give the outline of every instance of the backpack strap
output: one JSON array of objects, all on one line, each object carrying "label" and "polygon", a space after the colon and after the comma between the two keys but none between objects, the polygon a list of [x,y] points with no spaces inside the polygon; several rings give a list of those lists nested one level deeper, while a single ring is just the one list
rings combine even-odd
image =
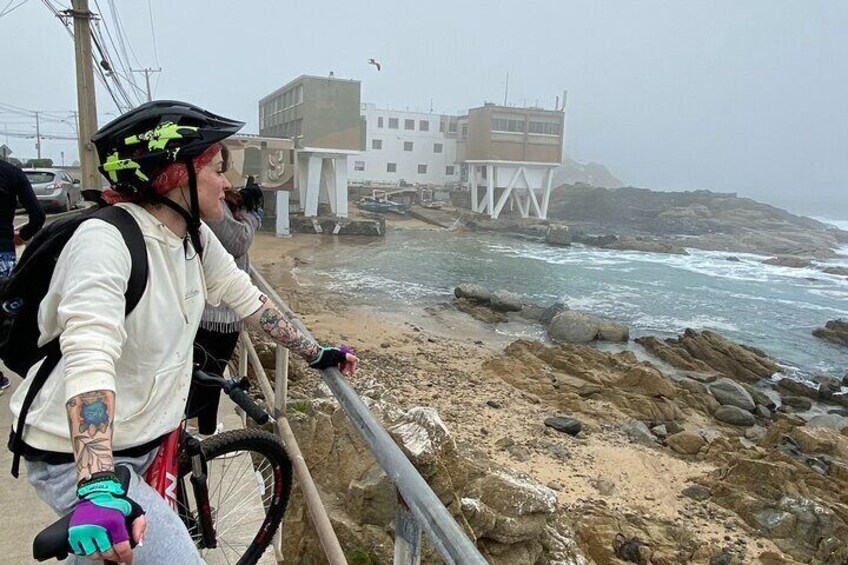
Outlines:
[{"label": "backpack strap", "polygon": [[[115,206],[108,206],[98,210],[90,216],[103,220],[117,228],[121,234],[130,253],[131,261],[131,271],[125,296],[125,315],[129,315],[138,304],[147,285],[148,275],[147,251],[142,232],[132,215],[123,208]],[[10,442],[10,447],[13,453],[12,474],[17,479],[19,475],[20,459],[23,448],[23,432],[29,410],[37,395],[62,357],[58,336],[43,347],[46,357],[34,376],[21,407],[16,429],[13,433]]]},{"label": "backpack strap", "polygon": [[131,261],[131,271],[125,296],[126,298],[125,315],[129,315],[137,305],[141,298],[147,285],[148,275],[148,268],[147,251],[142,232],[136,221],[128,211],[118,206],[107,206],[94,213],[92,217],[105,221],[118,229],[121,234],[130,253]]}]

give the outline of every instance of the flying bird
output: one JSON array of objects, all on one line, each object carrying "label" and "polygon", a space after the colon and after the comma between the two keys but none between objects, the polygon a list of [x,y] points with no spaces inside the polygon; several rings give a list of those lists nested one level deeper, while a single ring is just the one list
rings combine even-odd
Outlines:
[{"label": "flying bird", "polygon": [[381,69],[381,64],[378,62],[373,58],[369,59],[368,63],[375,66],[379,72]]}]

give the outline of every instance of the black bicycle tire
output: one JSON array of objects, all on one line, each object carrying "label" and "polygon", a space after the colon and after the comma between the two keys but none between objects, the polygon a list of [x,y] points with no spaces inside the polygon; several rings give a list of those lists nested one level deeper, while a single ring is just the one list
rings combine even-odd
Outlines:
[{"label": "black bicycle tire", "polygon": [[[275,488],[279,481],[280,489],[271,500],[264,520],[252,542],[238,562],[238,565],[254,565],[264,553],[282,522],[291,492],[292,484],[292,468],[291,461],[282,443],[277,436],[260,429],[250,428],[222,432],[200,442],[207,461],[234,451],[245,451],[256,452],[271,462],[275,473]],[[180,479],[184,478],[191,472],[191,461],[183,455],[180,466]],[[187,490],[190,497],[191,489]]]}]

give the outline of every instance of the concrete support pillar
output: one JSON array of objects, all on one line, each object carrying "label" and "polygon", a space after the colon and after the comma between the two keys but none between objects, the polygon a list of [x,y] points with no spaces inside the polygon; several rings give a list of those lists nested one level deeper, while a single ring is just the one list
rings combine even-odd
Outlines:
[{"label": "concrete support pillar", "polygon": [[335,175],[335,191],[336,197],[334,211],[338,218],[348,218],[348,163],[346,157],[339,157],[335,159],[335,165],[334,169]]},{"label": "concrete support pillar", "polygon": [[471,210],[474,212],[478,212],[479,203],[478,196],[478,191],[476,171],[476,165],[472,164],[468,164],[468,175],[469,183],[471,194]]},{"label": "concrete support pillar", "polygon": [[321,185],[322,165],[323,158],[310,155],[307,160],[305,173],[306,181],[301,187],[303,212],[306,217],[314,217],[318,215],[318,205]]},{"label": "concrete support pillar", "polygon": [[485,205],[490,217],[494,218],[496,217],[494,213],[495,207],[494,196],[495,198],[495,167],[491,165],[486,165],[487,175],[487,182],[486,203]]},{"label": "concrete support pillar", "polygon": [[289,203],[290,195],[289,191],[276,191],[276,219],[275,232],[277,237],[290,237]]}]

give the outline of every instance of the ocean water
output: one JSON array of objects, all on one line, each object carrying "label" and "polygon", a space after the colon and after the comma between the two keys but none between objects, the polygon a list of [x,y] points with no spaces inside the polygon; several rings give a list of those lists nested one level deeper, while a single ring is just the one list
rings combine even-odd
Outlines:
[{"label": "ocean water", "polygon": [[[573,308],[629,325],[633,337],[642,335],[675,336],[687,328],[714,330],[737,342],[762,348],[786,367],[786,374],[810,379],[819,374],[841,377],[848,369],[848,349],[829,344],[812,336],[811,331],[833,318],[848,318],[848,278],[826,274],[817,269],[796,269],[763,265],[761,255],[689,250],[690,256],[605,250],[577,245],[567,248],[551,247],[539,241],[497,234],[460,235],[444,231],[394,231],[382,239],[335,245],[330,262],[307,273],[307,278],[318,278],[321,284],[384,311],[414,318],[426,307],[450,300],[454,287],[465,281],[518,293],[523,300],[545,306],[560,300]],[[539,327],[511,324],[496,331],[518,336],[544,336]],[[822,263],[848,267],[848,248],[844,249],[845,258]]]}]

